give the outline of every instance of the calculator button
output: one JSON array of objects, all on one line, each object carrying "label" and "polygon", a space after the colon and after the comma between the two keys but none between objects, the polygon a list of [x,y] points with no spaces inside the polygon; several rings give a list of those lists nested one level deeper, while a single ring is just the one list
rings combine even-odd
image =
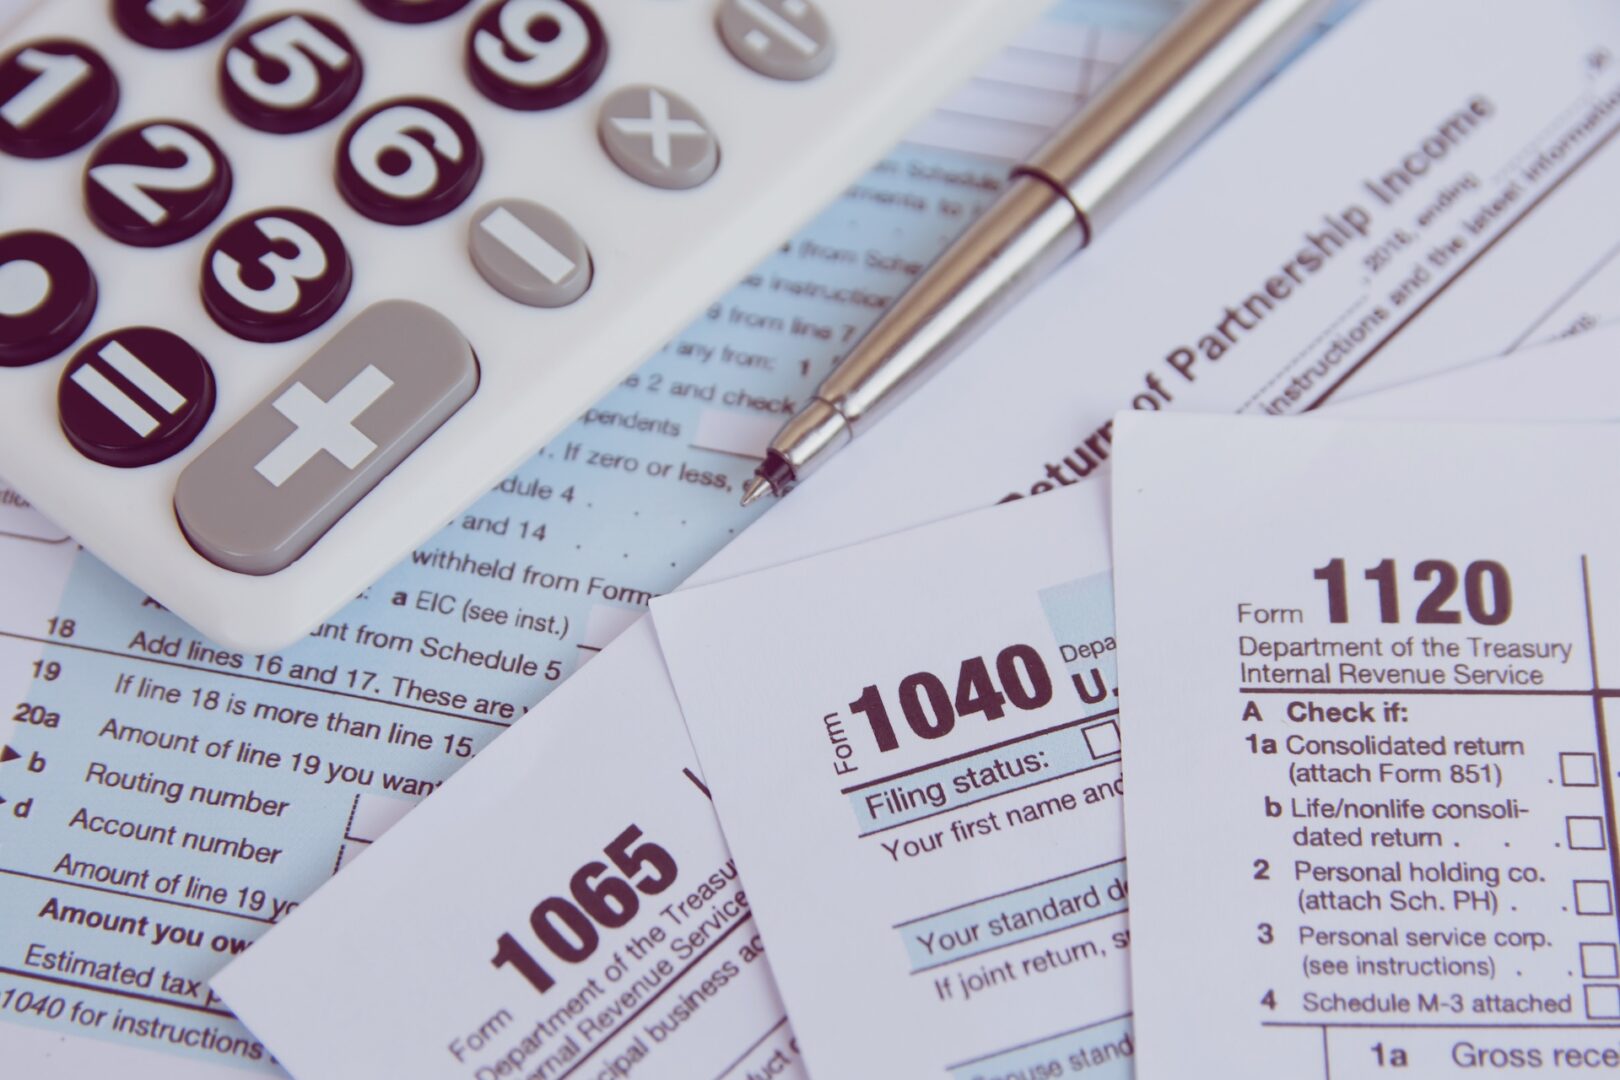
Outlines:
[{"label": "calculator button", "polygon": [[176,514],[189,541],[202,555],[221,567],[244,574],[270,575],[292,564],[471,397],[479,384],[479,369],[471,347],[451,322],[426,306],[406,301],[386,301],[366,309],[316,352],[297,372],[189,464],[179,479],[175,499]]},{"label": "calculator button", "polygon": [[219,75],[222,96],[231,114],[250,127],[280,135],[310,130],[337,117],[354,101],[363,80],[363,66],[360,55],[344,31],[332,21],[310,13],[286,13],[255,22],[231,37],[221,61]]},{"label": "calculator button", "polygon": [[424,23],[440,20],[456,13],[468,5],[471,0],[362,0],[365,7],[380,18],[399,23]]},{"label": "calculator button", "polygon": [[65,370],[58,391],[59,419],[67,439],[85,456],[104,465],[122,468],[140,467],[165,460],[189,446],[208,421],[215,403],[215,380],[209,365],[197,350],[174,333],[151,327],[134,327],[102,336],[82,347]]},{"label": "calculator button", "polygon": [[246,0],[114,0],[113,8],[116,21],[125,35],[136,42],[152,48],[169,50],[188,48],[212,39],[229,27],[243,11]]},{"label": "calculator button", "polygon": [[583,240],[565,219],[543,206],[525,200],[507,199],[484,205],[474,216],[470,232],[470,255],[475,266],[490,285],[509,298],[530,306],[552,308],[565,306],[578,300],[590,288],[593,272],[591,256]]},{"label": "calculator button", "polygon": [[227,159],[214,141],[201,130],[177,120],[161,120],[131,126],[109,136],[94,150],[85,174],[84,188],[87,211],[96,225],[115,240],[138,247],[166,246],[192,237],[212,223],[222,211],[232,191],[232,173]]},{"label": "calculator button", "polygon": [[831,64],[835,51],[833,34],[823,14],[811,0],[724,0],[717,18],[718,28],[723,41],[736,58],[758,73],[778,80],[805,80],[820,74]]},{"label": "calculator button", "polygon": [[85,258],[71,242],[47,232],[31,231],[0,235],[0,367],[23,367],[50,359],[69,347],[89,325],[98,304],[97,282]]},{"label": "calculator button", "polygon": [[290,207],[262,210],[235,220],[214,237],[205,255],[202,270],[202,293],[206,310],[219,325],[234,336],[257,342],[282,342],[308,334],[329,320],[344,303],[352,282],[352,263],[340,236],[326,221],[311,213]]},{"label": "calculator button", "polygon": [[339,191],[355,210],[374,220],[395,225],[419,224],[442,216],[465,202],[476,185],[483,168],[482,152],[473,130],[461,114],[447,104],[427,98],[409,98],[380,103],[352,121],[339,143],[336,172]]},{"label": "calculator button", "polygon": [[719,143],[696,108],[674,93],[651,86],[631,86],[615,92],[602,105],[598,126],[599,138],[610,157],[629,175],[647,184],[663,188],[682,189],[699,186],[714,174],[719,164]]},{"label": "calculator button", "polygon": [[40,159],[64,155],[83,147],[100,134],[115,112],[120,96],[118,81],[102,57],[88,45],[65,39],[46,39],[25,44],[0,59],[0,151],[18,157]]},{"label": "calculator button", "polygon": [[606,36],[593,10],[580,0],[501,0],[486,7],[473,25],[467,44],[466,64],[471,81],[488,99],[513,110],[553,109],[577,99],[596,83],[604,69],[608,52]]}]

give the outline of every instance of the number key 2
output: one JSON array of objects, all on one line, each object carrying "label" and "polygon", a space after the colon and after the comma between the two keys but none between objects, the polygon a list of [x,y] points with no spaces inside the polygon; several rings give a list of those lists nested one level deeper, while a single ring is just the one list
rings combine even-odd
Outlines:
[{"label": "number key 2", "polygon": [[232,190],[232,173],[224,153],[204,132],[178,120],[147,122],[121,130],[104,140],[93,153],[84,180],[86,208],[95,224],[114,239],[133,246],[157,248],[191,238],[212,223],[222,211]]}]

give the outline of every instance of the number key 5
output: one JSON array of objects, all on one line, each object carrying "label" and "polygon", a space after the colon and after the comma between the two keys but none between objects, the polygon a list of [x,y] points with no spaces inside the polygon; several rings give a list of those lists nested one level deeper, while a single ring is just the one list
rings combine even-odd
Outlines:
[{"label": "number key 5", "polygon": [[363,62],[348,36],[334,22],[312,14],[290,13],[269,17],[244,28],[229,41],[221,60],[219,76],[222,97],[234,117],[255,129],[280,134],[303,132],[322,125],[342,113],[354,101],[363,80]]}]

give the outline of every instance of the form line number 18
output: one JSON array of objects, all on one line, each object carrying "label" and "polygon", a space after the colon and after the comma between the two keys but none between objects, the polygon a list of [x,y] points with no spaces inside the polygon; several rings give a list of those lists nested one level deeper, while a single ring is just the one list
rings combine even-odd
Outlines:
[{"label": "form line number 18", "polygon": [[[1465,616],[1475,623],[1488,626],[1502,625],[1511,615],[1512,598],[1509,574],[1501,563],[1490,560],[1475,560],[1460,571],[1456,565],[1443,559],[1424,559],[1413,567],[1411,578],[1428,589],[1416,608],[1415,621],[1419,624],[1459,624]],[[1373,583],[1381,623],[1401,622],[1400,575],[1394,559],[1385,559],[1363,571],[1362,578]],[[1326,585],[1330,621],[1336,624],[1348,623],[1350,602],[1345,560],[1337,557],[1314,571],[1314,578]],[[1460,583],[1462,587],[1462,611],[1454,605]]]}]

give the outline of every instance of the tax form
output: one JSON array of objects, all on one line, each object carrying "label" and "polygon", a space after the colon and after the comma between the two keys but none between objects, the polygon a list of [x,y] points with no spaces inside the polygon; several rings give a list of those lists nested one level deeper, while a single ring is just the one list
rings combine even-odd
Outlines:
[{"label": "tax form", "polygon": [[[1232,348],[1183,376],[1165,358],[1232,306],[1236,282],[1266,283],[1280,252],[1298,252],[1304,228],[1330,246],[1320,208],[1350,205],[1430,130],[1479,93],[1501,108],[1414,180],[1396,205],[1369,212],[1369,227],[1410,223],[1467,174],[1492,175],[1529,147],[1550,147],[1579,127],[1583,158],[1566,145],[1549,180],[1565,176],[1528,215],[1493,217],[1503,236],[1472,251],[1463,278],[1429,277],[1435,291],[1359,339],[1372,353],[1333,390],[1335,401],[1371,380],[1400,381],[1567,330],[1550,314],[1566,295],[1601,311],[1606,293],[1579,286],[1620,228],[1620,205],[1610,195],[1620,170],[1614,143],[1593,140],[1619,118],[1605,111],[1589,126],[1572,106],[1616,81],[1587,62],[1619,37],[1620,15],[1606,4],[1539,4],[1534,22],[1516,5],[1442,1],[1413,6],[1379,1],[1359,10],[1205,143],[1127,218],[897,411],[739,538],[701,574],[708,581],[987,505],[1009,495],[1091,485],[1107,468],[1109,418],[1120,405],[1234,411],[1248,407],[1364,297],[1375,276],[1365,263],[1380,242],[1355,235],[1290,297]],[[619,744],[605,738],[520,767],[498,753],[478,757],[428,804],[434,815],[413,814],[216,979],[217,988],[275,1050],[312,1078],[392,1064],[399,1075],[463,1076],[445,1050],[465,1021],[445,1014],[441,1003],[524,991],[516,974],[489,964],[498,935],[519,932],[536,903],[563,894],[585,859],[610,864],[604,848],[626,827],[611,794],[644,781],[620,770],[601,782],[594,752],[611,761]],[[623,709],[632,715],[616,732],[683,727],[651,628],[636,625],[574,677],[567,697],[554,696],[524,720],[540,742]],[[591,851],[540,837],[525,862],[509,859],[511,822],[564,820],[582,828],[590,810]],[[454,942],[426,958],[352,928],[405,918]],[[664,812],[683,837],[708,829],[723,850],[711,808],[679,797]],[[1445,237],[1489,196],[1465,190],[1414,236]],[[434,868],[477,851],[500,875],[440,875]],[[1353,96],[1341,88],[1362,85],[1371,54],[1387,78]],[[755,1035],[727,1028],[724,1043],[742,1049]],[[565,984],[573,995],[595,970],[585,966]],[[1229,192],[1219,215],[1208,212],[1211,191]],[[690,750],[670,765],[702,774]],[[1488,279],[1488,304],[1468,291]]]},{"label": "tax form", "polygon": [[1128,1016],[1129,895],[1120,840],[1120,732],[1107,535],[1099,486],[974,514],[657,600],[653,617],[671,677],[809,1066],[821,1076],[1130,1076],[1134,1047]]},{"label": "tax form", "polygon": [[[1125,686],[1126,827],[1132,879],[1133,978],[1142,1078],[1576,1075],[1620,1069],[1620,941],[1616,915],[1616,738],[1609,715],[1620,665],[1620,511],[1600,492],[1620,452],[1614,425],[1425,425],[1318,418],[1284,427],[1230,418],[1128,418],[1121,423],[1114,505],[1120,676]],[[1168,535],[1190,539],[1178,552],[1154,545]]]},{"label": "tax form", "polygon": [[[687,723],[810,1066],[822,1075],[1129,1076],[1134,1051],[1125,960],[1133,940],[1121,836],[1120,714],[1109,551],[1098,487],[969,515],[654,601],[658,638]],[[1549,420],[1620,417],[1620,327],[1366,397],[1332,413],[1432,416],[1509,413]],[[1198,533],[1188,521],[1177,530],[1138,533],[1128,541],[1145,552],[1163,552],[1161,536]],[[1161,808],[1183,804],[1164,791],[1143,835],[1173,831]],[[1060,663],[1068,686],[1041,693]],[[1177,898],[1198,890],[1185,876],[1172,889]],[[1035,826],[1063,820],[1055,836]],[[1165,1075],[1188,1075],[1189,1060]]]}]

